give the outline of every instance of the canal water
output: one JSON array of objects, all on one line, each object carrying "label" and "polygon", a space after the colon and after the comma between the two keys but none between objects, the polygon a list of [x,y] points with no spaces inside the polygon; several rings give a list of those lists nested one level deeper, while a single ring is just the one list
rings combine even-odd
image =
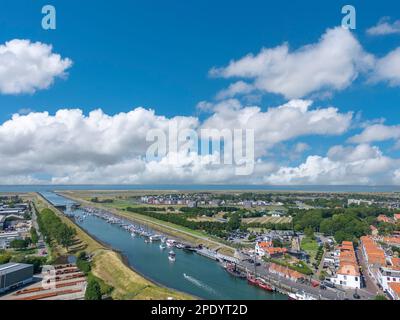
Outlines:
[{"label": "canal water", "polygon": [[[228,274],[217,262],[199,255],[175,248],[176,262],[170,262],[168,258],[168,248],[163,250],[159,247],[160,242],[150,243],[145,243],[144,238],[139,236],[133,237],[120,226],[111,224],[96,216],[87,216],[81,221],[76,222],[90,234],[122,253],[133,268],[148,278],[167,287],[191,294],[204,299],[218,299],[279,300],[288,299],[284,295],[267,292],[253,286],[248,285],[246,280],[236,278]],[[43,196],[55,205],[65,205],[69,206],[74,202],[52,192],[41,192]],[[75,215],[84,215],[82,210],[72,210]]]}]

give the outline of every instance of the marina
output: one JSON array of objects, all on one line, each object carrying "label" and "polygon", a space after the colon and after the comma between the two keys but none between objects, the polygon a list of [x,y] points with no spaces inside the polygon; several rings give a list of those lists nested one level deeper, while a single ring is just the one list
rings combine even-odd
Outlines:
[{"label": "marina", "polygon": [[[66,204],[65,214],[90,234],[122,253],[131,267],[138,272],[148,278],[167,287],[191,294],[204,299],[229,299],[286,300],[287,296],[274,292],[270,292],[248,284],[245,278],[232,276],[221,264],[216,261],[220,256],[213,254],[205,248],[194,248],[185,243],[181,243],[176,239],[170,239],[165,235],[161,235],[146,227],[115,216],[106,211],[92,208],[73,208],[73,201],[51,192],[43,192],[42,195],[53,204]],[[149,241],[152,236],[155,241]]]}]

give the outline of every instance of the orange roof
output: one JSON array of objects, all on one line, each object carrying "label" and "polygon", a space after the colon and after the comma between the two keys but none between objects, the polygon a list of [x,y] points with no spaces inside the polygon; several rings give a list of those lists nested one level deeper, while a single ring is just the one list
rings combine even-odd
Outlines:
[{"label": "orange roof", "polygon": [[266,250],[270,255],[280,253],[286,253],[288,251],[287,248],[282,248],[276,247],[278,248],[272,247],[268,248],[266,248]]},{"label": "orange roof", "polygon": [[385,237],[384,236],[383,241],[387,243],[400,244],[400,237]]},{"label": "orange roof", "polygon": [[379,247],[373,239],[372,237],[368,236],[363,236],[362,238],[361,236],[361,241],[364,248],[364,250],[367,256],[368,262],[370,264],[377,264],[384,265],[386,264],[386,260],[384,251]]},{"label": "orange roof", "polygon": [[395,298],[400,299],[400,283],[398,282],[392,282],[388,284],[390,285],[389,286],[397,296],[397,297]]},{"label": "orange roof", "polygon": [[339,269],[337,273],[340,274],[346,275],[359,276],[360,275],[356,257],[354,249],[353,243],[349,241],[343,241],[341,245],[342,246],[339,246],[340,251],[339,260]]},{"label": "orange roof", "polygon": [[377,219],[378,221],[383,222],[390,223],[391,221],[391,219],[385,215],[382,214],[378,216]]},{"label": "orange roof", "polygon": [[269,269],[272,271],[274,271],[282,276],[289,278],[296,279],[296,280],[299,279],[306,277],[304,275],[294,270],[292,270],[287,267],[283,266],[273,263],[271,263]]},{"label": "orange roof", "polygon": [[400,220],[400,213],[396,214],[394,214],[394,219],[396,220]]},{"label": "orange roof", "polygon": [[392,266],[388,267],[394,270],[400,270],[400,258],[395,257],[391,257],[391,265]]},{"label": "orange roof", "polygon": [[266,242],[259,242],[258,245],[259,247],[264,248],[268,248],[273,246],[272,242],[270,241]]}]

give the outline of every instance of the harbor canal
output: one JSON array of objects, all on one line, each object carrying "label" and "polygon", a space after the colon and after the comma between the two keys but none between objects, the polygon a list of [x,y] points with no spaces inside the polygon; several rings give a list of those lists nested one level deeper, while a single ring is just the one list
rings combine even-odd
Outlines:
[{"label": "harbor canal", "polygon": [[[277,293],[271,293],[250,285],[245,280],[237,278],[231,275],[217,262],[192,252],[175,248],[176,258],[174,262],[168,259],[169,248],[161,249],[160,242],[145,242],[144,238],[138,235],[133,237],[130,233],[118,224],[112,224],[95,215],[87,215],[83,209],[71,209],[72,201],[52,192],[41,192],[42,196],[57,207],[67,206],[66,214],[75,216],[75,222],[90,234],[96,238],[122,253],[126,258],[129,265],[147,278],[167,287],[191,294],[204,299],[227,300],[243,299],[248,300],[286,300],[287,296]],[[134,224],[131,220],[125,223]]]}]

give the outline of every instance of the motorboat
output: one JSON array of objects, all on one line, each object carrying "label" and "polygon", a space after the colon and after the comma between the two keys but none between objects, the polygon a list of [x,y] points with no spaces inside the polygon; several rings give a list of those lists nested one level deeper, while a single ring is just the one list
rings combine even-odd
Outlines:
[{"label": "motorboat", "polygon": [[171,250],[168,255],[168,259],[173,262],[174,261],[176,260],[176,255],[174,251],[172,250]]}]

